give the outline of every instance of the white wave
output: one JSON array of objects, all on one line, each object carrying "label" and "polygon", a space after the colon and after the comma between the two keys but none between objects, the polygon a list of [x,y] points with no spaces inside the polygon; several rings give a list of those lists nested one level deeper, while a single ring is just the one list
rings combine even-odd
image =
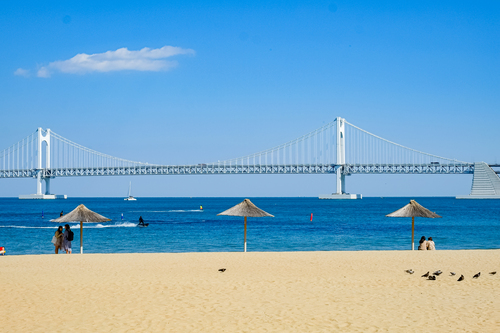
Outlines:
[{"label": "white wave", "polygon": [[[109,228],[128,227],[136,227],[138,223],[124,222],[120,222],[122,223],[111,224],[91,223],[83,223],[83,228]],[[80,228],[80,224],[76,224],[73,226],[69,226],[73,229],[77,228],[76,229]]]},{"label": "white wave", "polygon": [[57,229],[58,227],[59,226],[47,227],[43,227],[25,226],[7,225],[3,226],[0,226],[0,227],[5,228],[13,228],[30,229]]},{"label": "white wave", "polygon": [[153,210],[145,211],[131,211],[129,212],[136,213],[160,213],[177,212],[203,212],[203,210],[198,209],[194,209],[192,210],[169,210],[151,211]]},{"label": "white wave", "polygon": [[143,210],[139,211],[129,211],[132,213],[144,213],[151,212],[155,213],[170,212],[169,210]]},{"label": "white wave", "polygon": [[[87,229],[88,228],[108,228],[131,227],[136,227],[137,225],[136,223],[126,222],[122,222],[124,223],[110,224],[102,224],[98,223],[94,224],[86,223],[83,224],[83,228]],[[5,228],[10,228],[31,229],[57,229],[58,225],[52,227],[30,226],[8,225],[4,225],[6,226],[0,226],[0,227]],[[71,229],[78,229],[80,228],[80,224],[69,225]]]}]

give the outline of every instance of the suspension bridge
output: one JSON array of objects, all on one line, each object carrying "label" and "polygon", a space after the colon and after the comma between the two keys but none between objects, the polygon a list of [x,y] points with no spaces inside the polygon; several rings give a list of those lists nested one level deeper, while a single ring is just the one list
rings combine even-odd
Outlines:
[{"label": "suspension bridge", "polygon": [[[472,163],[439,156],[412,149],[390,141],[364,130],[339,117],[333,121],[307,134],[278,146],[252,154],[228,160],[190,165],[162,165],[133,161],[112,156],[90,149],[61,136],[49,129],[38,128],[35,132],[0,152],[0,178],[34,178],[36,182],[36,194],[19,196],[23,199],[52,199],[61,197],[51,194],[50,181],[57,177],[156,175],[209,175],[250,174],[333,174],[336,179],[336,192],[321,198],[331,198],[348,199],[361,198],[361,195],[346,193],[345,176],[357,174],[474,174],[472,190],[470,197],[500,197],[500,179],[487,163]],[[42,182],[46,184],[42,193]]]}]

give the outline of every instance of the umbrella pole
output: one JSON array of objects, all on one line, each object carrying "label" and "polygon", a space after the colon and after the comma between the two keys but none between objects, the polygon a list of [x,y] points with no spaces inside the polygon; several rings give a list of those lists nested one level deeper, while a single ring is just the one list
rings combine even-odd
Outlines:
[{"label": "umbrella pole", "polygon": [[83,224],[81,220],[80,223],[80,254],[83,254]]},{"label": "umbrella pole", "polygon": [[414,217],[412,217],[412,240],[411,249],[413,252],[414,248]]},{"label": "umbrella pole", "polygon": [[246,241],[247,237],[247,218],[245,215],[244,220],[244,252],[247,252],[247,239]]}]

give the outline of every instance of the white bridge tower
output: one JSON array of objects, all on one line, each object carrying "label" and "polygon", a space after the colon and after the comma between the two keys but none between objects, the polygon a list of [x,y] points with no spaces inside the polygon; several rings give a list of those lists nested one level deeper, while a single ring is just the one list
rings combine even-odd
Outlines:
[{"label": "white bridge tower", "polygon": [[343,168],[346,163],[346,158],[345,153],[346,149],[345,140],[345,119],[338,117],[336,119],[336,168],[335,172],[336,176],[336,193],[329,195],[320,195],[319,198],[322,199],[361,199],[363,195],[359,194],[352,194],[346,193],[345,186],[345,175],[343,172]]},{"label": "white bridge tower", "polygon": [[[50,181],[51,177],[44,175],[44,170],[50,170],[51,152],[51,133],[50,129],[46,129],[45,136],[41,127],[39,127],[37,131],[38,137],[38,149],[37,160],[36,177],[37,187],[36,194],[24,195],[19,196],[19,199],[52,199],[61,198],[65,199],[68,197],[65,195],[58,195],[50,194]],[[43,145],[44,141],[46,143],[45,152],[45,168],[43,165]],[[45,193],[42,193],[42,178],[45,182]]]}]

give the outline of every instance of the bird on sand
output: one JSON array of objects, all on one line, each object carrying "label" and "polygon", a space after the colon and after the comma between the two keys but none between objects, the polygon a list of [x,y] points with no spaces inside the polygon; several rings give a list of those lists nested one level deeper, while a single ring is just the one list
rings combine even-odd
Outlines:
[{"label": "bird on sand", "polygon": [[407,270],[405,270],[405,272],[410,274],[414,274],[414,271],[411,269]]},{"label": "bird on sand", "polygon": [[436,280],[436,276],[431,276],[433,275],[429,276],[428,275],[428,280]]},{"label": "bird on sand", "polygon": [[221,272],[225,272],[227,270],[224,268],[222,268],[217,271]]},{"label": "bird on sand", "polygon": [[481,273],[480,272],[476,274],[472,277],[476,279],[479,278],[479,277]]},{"label": "bird on sand", "polygon": [[428,277],[430,273],[429,270],[427,273],[421,276],[422,277]]},{"label": "bird on sand", "polygon": [[489,273],[490,275],[494,275],[498,272],[494,271]]},{"label": "bird on sand", "polygon": [[464,280],[464,275],[461,275],[459,279],[456,281],[460,281]]},{"label": "bird on sand", "polygon": [[442,272],[442,271],[439,270],[435,272],[432,274],[438,276],[443,273]]},{"label": "bird on sand", "polygon": [[450,272],[450,276],[453,276],[457,274],[454,272]]}]

